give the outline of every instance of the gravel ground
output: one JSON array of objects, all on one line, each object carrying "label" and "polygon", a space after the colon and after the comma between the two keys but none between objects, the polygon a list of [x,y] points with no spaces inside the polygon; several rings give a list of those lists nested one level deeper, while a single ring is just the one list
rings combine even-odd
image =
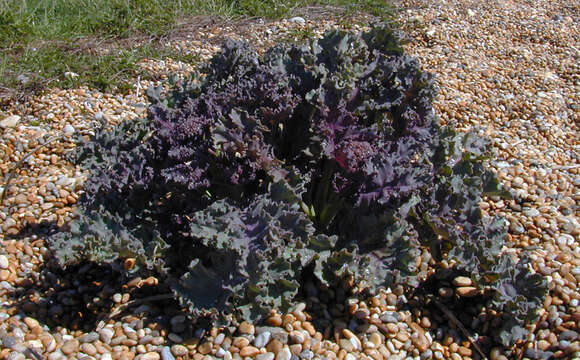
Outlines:
[{"label": "gravel ground", "polygon": [[[534,269],[548,277],[551,290],[542,307],[540,321],[530,327],[530,337],[509,350],[487,341],[498,322],[480,311],[476,298],[467,298],[471,284],[468,278],[443,279],[439,293],[450,298],[448,305],[415,305],[422,299],[406,299],[399,288],[388,289],[365,301],[356,299],[343,290],[322,290],[309,283],[308,298],[287,314],[274,313],[263,325],[243,323],[228,328],[207,330],[191,324],[155,278],[120,279],[107,269],[88,264],[63,271],[56,269],[44,245],[43,234],[51,230],[49,224],[66,224],[83,183],[83,174],[64,160],[64,153],[75,149],[69,137],[76,132],[89,133],[100,117],[115,123],[142,115],[147,106],[142,90],[152,83],[137,80],[135,93],[121,96],[102,93],[84,88],[52,91],[24,104],[15,104],[0,119],[0,171],[4,178],[24,155],[46,142],[50,142],[23,161],[6,191],[6,198],[0,209],[0,359],[238,359],[255,358],[260,360],[303,359],[480,359],[484,356],[493,359],[519,359],[580,358],[580,295],[577,282],[580,278],[580,163],[579,159],[580,89],[580,2],[563,0],[496,0],[488,1],[450,0],[399,0],[399,19],[411,41],[406,47],[410,53],[419,57],[425,69],[436,74],[441,91],[434,106],[444,123],[455,123],[460,130],[475,129],[492,138],[497,157],[491,164],[502,182],[516,193],[514,200],[485,199],[480,206],[491,215],[503,215],[509,222],[510,252],[531,252]],[[317,34],[350,21],[295,19],[273,23],[249,23],[241,33],[238,27],[205,28],[187,38],[171,39],[171,46],[209,58],[217,49],[216,40],[226,36],[245,38],[262,49],[283,38],[299,38],[305,34]],[[161,79],[171,72],[190,72],[192,66],[167,60],[143,62],[144,71],[155,72]],[[479,338],[477,347],[464,335],[459,322]],[[456,315],[448,318],[446,309]]]}]

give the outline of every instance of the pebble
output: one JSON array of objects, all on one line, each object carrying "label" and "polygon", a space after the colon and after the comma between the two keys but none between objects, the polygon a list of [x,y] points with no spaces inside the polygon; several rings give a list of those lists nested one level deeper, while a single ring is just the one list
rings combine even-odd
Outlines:
[{"label": "pebble", "polygon": [[114,331],[112,329],[106,328],[104,328],[99,331],[99,334],[101,341],[107,344],[109,344],[114,335]]},{"label": "pebble", "polygon": [[253,357],[259,353],[260,353],[259,349],[253,346],[245,346],[247,347],[243,347],[240,351],[240,355],[243,357],[250,356],[248,357]]},{"label": "pebble", "polygon": [[188,349],[184,346],[179,344],[174,344],[176,345],[171,346],[171,351],[173,355],[178,356],[184,356],[188,353]]},{"label": "pebble", "polygon": [[265,331],[260,333],[254,338],[253,343],[255,347],[260,348],[264,347],[269,342],[271,333],[269,331]]},{"label": "pebble", "polygon": [[68,124],[63,128],[63,132],[67,135],[71,135],[74,134],[75,130],[75,129],[72,125]]},{"label": "pebble", "polygon": [[135,359],[136,360],[160,360],[160,354],[156,352],[148,352],[137,356]]},{"label": "pebble", "polygon": [[9,265],[9,261],[7,256],[5,255],[0,255],[0,269],[8,269]]},{"label": "pebble", "polygon": [[274,354],[270,352],[268,352],[259,354],[256,356],[256,360],[274,360],[275,356]]},{"label": "pebble", "polygon": [[14,128],[20,122],[21,116],[17,115],[11,115],[7,117],[0,121],[0,127],[5,128]]},{"label": "pebble", "polygon": [[276,355],[276,356],[275,360],[291,360],[292,354],[288,346],[284,346]]},{"label": "pebble", "polygon": [[306,21],[304,18],[300,17],[296,16],[298,17],[293,17],[289,19],[289,22],[293,23],[297,23],[303,25],[307,22]]},{"label": "pebble", "polygon": [[61,348],[61,350],[64,354],[69,355],[78,351],[79,347],[79,341],[75,339],[73,340],[69,340],[65,342],[64,343]]}]

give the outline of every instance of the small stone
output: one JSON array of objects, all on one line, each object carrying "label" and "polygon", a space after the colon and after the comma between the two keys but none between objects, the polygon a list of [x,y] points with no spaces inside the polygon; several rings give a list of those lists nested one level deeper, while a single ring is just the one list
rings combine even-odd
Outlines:
[{"label": "small stone", "polygon": [[355,350],[355,346],[354,345],[350,340],[346,339],[340,339],[339,342],[339,346],[347,352],[351,352]]},{"label": "small stone", "polygon": [[5,128],[14,128],[19,122],[21,118],[19,115],[12,115],[5,118],[1,121],[0,122],[0,127]]},{"label": "small stone", "polygon": [[537,342],[538,349],[544,351],[548,350],[551,346],[551,344],[547,341],[543,339]]},{"label": "small stone", "polygon": [[455,278],[454,277],[453,283],[455,286],[460,287],[467,287],[472,285],[472,281],[471,278],[463,276],[459,276]]},{"label": "small stone", "polygon": [[79,347],[79,341],[75,339],[71,340],[65,341],[61,348],[61,350],[64,354],[69,355],[78,351]]},{"label": "small stone", "polygon": [[386,295],[386,300],[387,304],[391,306],[395,306],[397,303],[397,295],[394,294],[394,293],[390,293]]},{"label": "small stone", "polygon": [[238,348],[240,349],[244,347],[249,345],[249,340],[245,337],[239,336],[241,337],[238,337],[234,338],[232,344]]},{"label": "small stone", "polygon": [[258,360],[274,360],[275,356],[274,354],[270,352],[265,352],[267,353],[262,353],[257,355],[255,359]]},{"label": "small stone", "polygon": [[239,325],[238,330],[239,330],[241,334],[247,334],[254,335],[255,333],[255,326],[245,321],[244,321]]},{"label": "small stone", "polygon": [[248,357],[253,357],[259,353],[260,353],[259,349],[253,346],[246,346],[240,350],[240,355],[243,357],[250,356]]},{"label": "small stone", "polygon": [[91,343],[84,343],[80,345],[80,350],[88,355],[93,356],[97,354],[97,350],[95,346]]},{"label": "small stone", "polygon": [[0,255],[0,269],[8,269],[9,265],[9,260],[7,256],[5,255]]},{"label": "small stone", "polygon": [[288,346],[284,346],[276,355],[276,356],[275,360],[290,360],[292,357],[292,355]]},{"label": "small stone", "polygon": [[99,334],[95,332],[90,332],[79,337],[78,340],[82,343],[93,343],[99,339]]},{"label": "small stone", "polygon": [[273,340],[269,342],[266,347],[267,351],[271,352],[275,354],[279,353],[280,352],[284,345],[280,340],[276,339],[271,339]]},{"label": "small stone", "polygon": [[390,334],[396,334],[399,330],[398,325],[397,327],[396,323],[387,323],[385,326],[385,327]]},{"label": "small stone", "polygon": [[394,313],[385,313],[380,316],[380,320],[384,322],[385,323],[398,323],[398,321],[397,317],[392,314],[396,314]]},{"label": "small stone", "polygon": [[479,292],[477,288],[469,286],[465,286],[467,287],[460,287],[456,289],[456,291],[459,296],[466,297],[471,297],[476,296]]},{"label": "small stone", "polygon": [[292,23],[298,23],[296,24],[304,25],[306,22],[304,18],[297,16],[289,19],[288,21]]},{"label": "small stone", "polygon": [[147,352],[136,357],[135,360],[160,360],[160,354],[156,352]]},{"label": "small stone", "polygon": [[569,331],[564,331],[558,335],[560,340],[570,341],[574,341],[578,338],[578,334],[577,332],[572,330],[567,330]]},{"label": "small stone", "polygon": [[278,327],[282,325],[283,321],[280,315],[276,314],[274,315],[269,317],[266,322],[271,326],[273,326]]},{"label": "small stone", "polygon": [[215,338],[213,342],[213,343],[217,345],[221,345],[225,339],[225,334],[223,333],[219,333]]},{"label": "small stone", "polygon": [[71,135],[74,134],[75,130],[75,129],[72,125],[68,124],[63,128],[63,132],[67,135]]},{"label": "small stone", "polygon": [[303,334],[299,331],[292,331],[289,335],[289,337],[290,343],[295,344],[300,344],[304,343],[305,337],[304,339],[304,334]]},{"label": "small stone", "polygon": [[205,342],[203,343],[197,347],[197,351],[201,354],[205,355],[210,353],[212,349],[212,343],[209,342]]},{"label": "small stone", "polygon": [[460,346],[458,350],[458,353],[463,356],[466,357],[470,357],[472,354],[472,350],[466,347],[462,346]]},{"label": "small stone", "polygon": [[254,346],[258,347],[256,348],[261,348],[267,345],[270,339],[270,337],[271,333],[269,331],[265,331],[255,336],[253,342]]},{"label": "small stone", "polygon": [[112,329],[108,328],[104,328],[99,331],[99,334],[101,341],[107,344],[110,344],[111,340],[112,339],[114,335],[114,331]]},{"label": "small stone", "polygon": [[175,360],[175,358],[172,353],[171,350],[168,346],[164,346],[161,351],[161,359],[164,360]]},{"label": "small stone", "polygon": [[533,360],[547,360],[552,358],[554,354],[553,353],[549,351],[545,351],[537,350],[533,348],[527,348],[524,353],[524,357],[526,357]]},{"label": "small stone", "polygon": [[178,356],[185,356],[187,353],[188,355],[188,350],[185,346],[178,344],[171,346],[171,351],[173,355]]},{"label": "small stone", "polygon": [[369,341],[377,346],[377,347],[381,345],[382,343],[382,339],[379,333],[375,332],[371,334],[369,338]]}]

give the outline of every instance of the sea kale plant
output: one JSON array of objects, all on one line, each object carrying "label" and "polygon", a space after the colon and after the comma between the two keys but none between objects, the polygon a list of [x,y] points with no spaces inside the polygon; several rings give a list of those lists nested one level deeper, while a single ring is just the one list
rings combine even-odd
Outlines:
[{"label": "sea kale plant", "polygon": [[504,195],[495,177],[483,167],[489,155],[489,143],[475,133],[459,134],[439,124],[431,105],[435,92],[434,82],[415,59],[404,53],[394,32],[379,25],[363,35],[334,31],[303,46],[276,46],[260,57],[246,42],[227,41],[220,52],[198,72],[165,94],[160,87],[148,90],[152,102],[147,118],[123,122],[111,129],[104,125],[76,151],[76,162],[89,173],[79,205],[77,218],[68,229],[50,238],[50,246],[62,266],[83,261],[118,264],[125,258],[135,258],[136,266],[126,271],[137,274],[155,273],[170,285],[178,299],[196,316],[208,316],[218,320],[232,314],[250,320],[258,319],[271,309],[288,310],[307,271],[324,284],[333,287],[346,278],[370,289],[398,284],[414,287],[427,275],[428,267],[417,262],[418,255],[427,250],[435,262],[445,260],[460,272],[469,274],[478,286],[495,294],[489,304],[511,320],[502,337],[507,344],[522,336],[522,327],[533,318],[547,288],[541,276],[532,273],[525,257],[519,260],[501,252],[506,234],[503,220],[484,218],[478,204],[484,195]]}]

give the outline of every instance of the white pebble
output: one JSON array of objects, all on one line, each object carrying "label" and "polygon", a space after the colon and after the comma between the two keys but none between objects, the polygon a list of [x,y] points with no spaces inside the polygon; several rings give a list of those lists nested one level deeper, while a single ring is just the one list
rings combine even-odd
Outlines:
[{"label": "white pebble", "polygon": [[5,128],[13,128],[17,125],[21,118],[19,115],[12,115],[5,118],[1,121],[0,122],[0,127]]},{"label": "white pebble", "polygon": [[7,269],[9,266],[9,261],[7,256],[5,255],[0,255],[0,269]]},{"label": "white pebble", "polygon": [[302,25],[306,23],[305,19],[301,17],[297,16],[289,19],[289,22],[293,23],[297,23]]},{"label": "white pebble", "polygon": [[71,135],[75,132],[75,128],[69,124],[68,124],[64,126],[63,132],[67,135]]}]

